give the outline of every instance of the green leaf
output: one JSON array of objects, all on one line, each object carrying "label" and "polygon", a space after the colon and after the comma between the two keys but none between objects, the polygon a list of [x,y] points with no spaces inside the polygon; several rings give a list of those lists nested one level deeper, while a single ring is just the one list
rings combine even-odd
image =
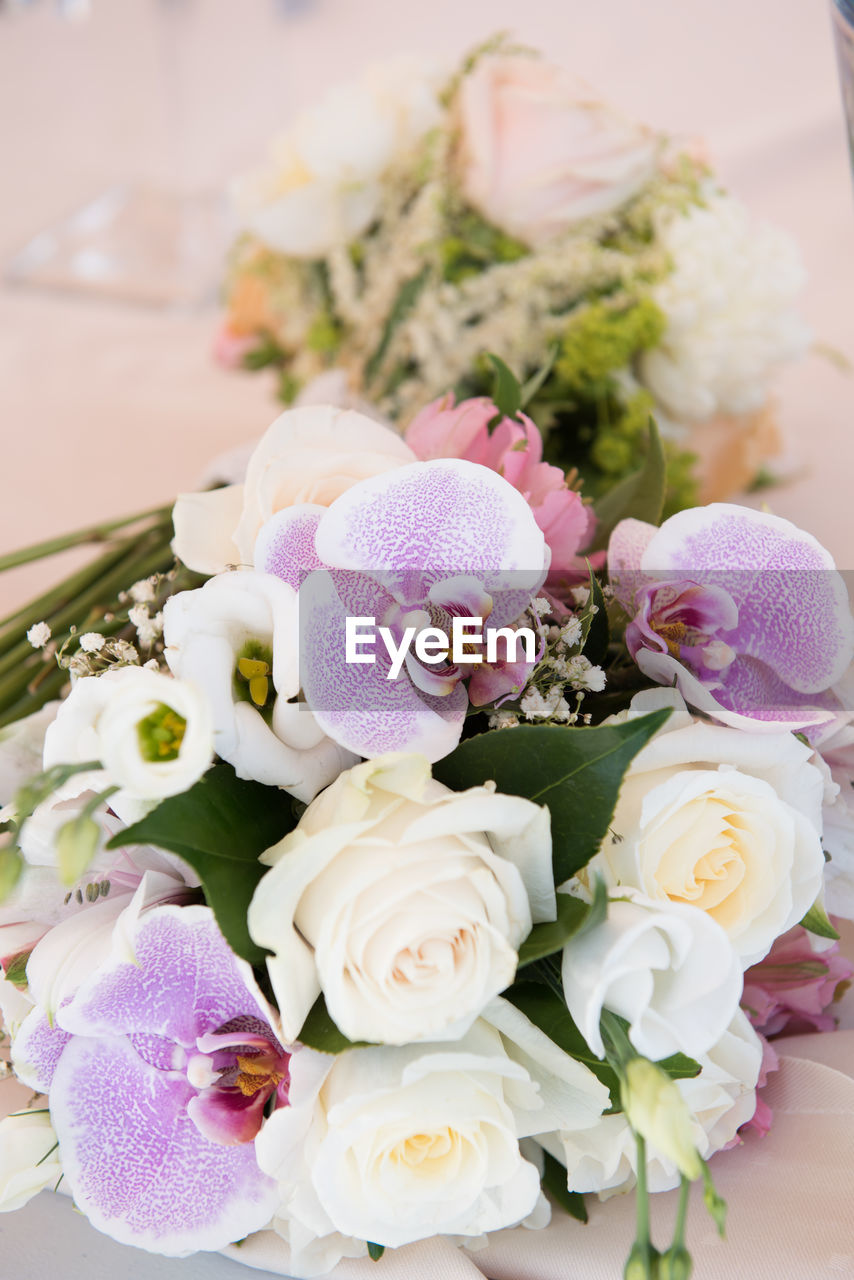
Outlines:
[{"label": "green leaf", "polygon": [[557,919],[553,922],[542,923],[534,926],[527,938],[518,949],[518,965],[519,969],[537,960],[561,950],[568,939],[578,932],[590,911],[590,906],[581,900],[570,895],[559,893],[557,897]]},{"label": "green leaf", "polygon": [[342,1033],[329,1015],[322,993],[315,1002],[305,1020],[298,1037],[299,1042],[318,1051],[331,1054],[336,1054],[358,1047],[369,1047],[368,1042],[352,1042]]},{"label": "green leaf", "polygon": [[21,875],[24,865],[22,855],[15,845],[9,844],[0,849],[0,904],[11,894]]},{"label": "green leaf", "polygon": [[370,386],[380,369],[396,330],[408,315],[414,306],[429,274],[430,268],[426,265],[418,274],[407,281],[400,288],[389,313],[378,345],[365,364],[364,377],[366,386]]},{"label": "green leaf", "polygon": [[702,1069],[700,1063],[684,1054],[677,1053],[665,1059],[658,1061],[657,1065],[673,1080],[697,1078]]},{"label": "green leaf", "polygon": [[561,345],[554,341],[542,366],[522,385],[521,392],[520,408],[524,409],[535,397],[545,383],[552,371]]},{"label": "green leaf", "polygon": [[594,505],[594,511],[598,521],[595,538],[591,550],[600,550],[606,548],[612,531],[622,519],[633,518],[657,525],[662,515],[666,486],[666,461],[659,434],[654,420],[650,418],[648,446],[643,466],[637,471],[629,475],[599,499]]},{"label": "green leaf", "polygon": [[547,1190],[556,1203],[574,1218],[583,1223],[588,1222],[588,1215],[583,1195],[577,1192],[570,1192],[567,1187],[567,1172],[564,1166],[547,1152],[544,1152],[544,1168],[541,1181],[543,1188]]},{"label": "green leaf", "polygon": [[492,399],[499,413],[503,417],[514,419],[520,411],[522,400],[522,389],[518,380],[501,358],[491,352],[487,357],[494,367],[495,375]]},{"label": "green leaf", "polygon": [[702,1170],[702,1175],[704,1187],[703,1195],[704,1203],[717,1228],[719,1235],[723,1238],[725,1234],[727,1207],[725,1200],[720,1196],[715,1187],[707,1164],[703,1161]]},{"label": "green leaf", "polygon": [[6,964],[3,973],[6,980],[19,988],[26,988],[28,984],[27,980],[26,969],[31,952],[27,951],[12,956]]},{"label": "green leaf", "polygon": [[218,760],[192,788],[182,794],[168,798],[139,822],[115,835],[106,847],[117,848],[135,844],[149,844],[171,851],[186,860],[199,875],[207,903],[213,910],[222,933],[235,953],[253,964],[262,964],[266,953],[249,937],[246,915],[255,888],[268,869],[258,861],[260,854],[280,841],[296,824],[289,797],[278,789],[238,778],[230,765]]},{"label": "green leaf", "polygon": [[824,938],[835,940],[839,940],[840,935],[831,923],[821,902],[818,898],[800,922],[801,926],[812,933]]},{"label": "green leaf", "polygon": [[385,1246],[377,1244],[373,1242],[366,1242],[369,1256],[374,1261],[378,1261],[383,1255],[385,1250]]},{"label": "green leaf", "polygon": [[608,907],[608,889],[604,879],[597,874],[594,878],[592,901],[589,905],[588,911],[575,934],[576,938],[582,936],[605,921]]},{"label": "green leaf", "polygon": [[595,1056],[574,1022],[563,1000],[546,985],[523,980],[515,983],[502,994],[522,1012],[559,1047],[573,1058],[587,1066],[608,1089],[610,1093],[613,1110],[620,1111],[620,1091],[619,1080],[613,1069],[605,1062]]},{"label": "green leaf", "polygon": [[606,658],[610,640],[610,633],[606,602],[601,586],[588,562],[590,599],[588,603],[596,608],[596,612],[591,614],[582,651],[585,657],[594,665],[600,665]]},{"label": "green leaf", "polygon": [[622,780],[633,758],[661,727],[670,713],[667,708],[649,715],[617,724],[582,727],[522,725],[510,731],[492,731],[465,740],[448,756],[434,766],[433,775],[455,791],[494,781],[499,792],[521,796],[549,807],[551,816],[554,879],[558,886],[587,864],[597,851],[610,826]]}]

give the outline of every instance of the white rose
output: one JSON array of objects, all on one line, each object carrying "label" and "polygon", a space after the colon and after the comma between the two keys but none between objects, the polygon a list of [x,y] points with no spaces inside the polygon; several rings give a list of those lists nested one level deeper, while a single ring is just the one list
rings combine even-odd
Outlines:
[{"label": "white rose", "polygon": [[[479,1020],[456,1044],[356,1049],[333,1058],[299,1048],[292,1057],[289,1106],[272,1114],[255,1141],[260,1166],[278,1182],[283,1207],[274,1226],[291,1242],[291,1267],[300,1275],[316,1274],[318,1248],[329,1266],[359,1239],[394,1247],[438,1234],[471,1237],[520,1223],[541,1206],[539,1171],[520,1154],[519,1140],[540,1132],[556,1112],[542,1102],[536,1077],[511,1056],[496,1029]],[[587,1072],[592,1084],[585,1123],[594,1123],[607,1101],[607,1091]],[[536,1223],[541,1226],[548,1217],[537,1211]]]},{"label": "white rose", "polygon": [[776,938],[802,919],[820,892],[825,867],[820,837],[823,777],[810,761],[810,749],[789,733],[755,733],[693,720],[675,690],[655,689],[635,695],[628,713],[630,719],[666,706],[673,709],[667,723],[634,760],[624,779],[610,831],[589,870],[603,876],[610,887],[636,888],[652,899],[688,903],[708,912],[727,933],[745,968],[765,956]]},{"label": "white rose", "polygon": [[274,866],[257,887],[247,918],[253,940],[275,953],[267,961],[287,1040],[296,1039],[308,1012],[322,989],[331,1017],[349,1039],[399,1044],[421,1039],[455,1039],[465,1032],[488,1002],[514,980],[518,947],[537,920],[555,919],[549,812],[523,799],[479,787],[457,794],[433,779],[424,756],[392,754],[378,757],[343,774],[309,806],[296,829],[261,858]]},{"label": "white rose", "polygon": [[216,754],[232,764],[238,776],[281,787],[306,803],[357,759],[324,735],[306,704],[296,701],[300,686],[298,655],[299,631],[297,594],[292,587],[271,575],[250,570],[239,570],[214,577],[197,590],[179,593],[168,600],[164,609],[165,657],[175,676],[192,682],[206,694],[212,709]]},{"label": "white rose", "polygon": [[57,1142],[47,1109],[47,1098],[38,1100],[43,1106],[7,1116],[0,1121],[0,1212],[12,1212],[22,1207],[39,1192],[56,1184],[62,1175]]},{"label": "white rose", "polygon": [[743,205],[729,197],[710,193],[703,207],[695,207],[686,215],[669,210],[661,215],[658,231],[659,242],[673,262],[672,272],[653,290],[653,298],[667,318],[667,327],[660,344],[640,357],[640,376],[669,414],[678,420],[706,420],[718,415],[741,414],[759,409],[767,401],[770,376],[780,364],[804,354],[810,335],[794,306],[806,278],[796,244],[785,232],[765,224],[752,225]]},{"label": "white rose", "polygon": [[[736,1137],[738,1129],[752,1118],[756,1108],[756,1088],[763,1054],[762,1043],[741,1010],[710,1052],[698,1057],[702,1070],[695,1078],[675,1081],[691,1115],[693,1140],[703,1160],[730,1144]],[[546,1149],[567,1167],[567,1187],[581,1192],[596,1191],[605,1197],[629,1189],[636,1181],[636,1142],[623,1114],[603,1115],[595,1125],[572,1133],[561,1133],[538,1139]],[[680,1184],[680,1171],[651,1145],[648,1149],[647,1177],[651,1192],[666,1191]]]},{"label": "white rose", "polygon": [[605,1057],[599,1026],[602,1009],[607,1009],[629,1021],[629,1036],[637,1051],[656,1062],[680,1051],[696,1058],[719,1040],[738,1008],[742,987],[742,968],[725,932],[709,915],[695,907],[672,901],[654,901],[635,891],[612,891],[606,920],[564,946],[562,972],[567,1007],[584,1038],[598,1057]]},{"label": "white rose", "polygon": [[281,509],[304,504],[326,507],[358,481],[417,460],[413,452],[392,430],[358,412],[328,406],[310,405],[283,412],[268,429],[249,459],[245,483],[203,493],[179,495],[173,514],[176,535],[171,544],[176,555],[193,570],[206,574],[220,573],[230,565],[253,566],[255,541],[262,525]]},{"label": "white rose", "polygon": [[415,60],[402,60],[369,69],[360,80],[334,87],[317,106],[300,114],[289,132],[274,144],[266,166],[233,182],[231,195],[240,225],[277,252],[296,258],[321,258],[335,247],[347,244],[365,231],[379,212],[381,189],[379,180],[398,154],[405,153],[439,118],[435,73]]},{"label": "white rose", "polygon": [[529,244],[539,246],[587,218],[602,216],[633,198],[654,174],[660,141],[648,131],[624,119],[558,67],[527,55],[500,54],[482,57],[461,82],[458,99],[461,180],[465,196],[489,220]]},{"label": "white rose", "polygon": [[191,685],[155,671],[129,666],[78,680],[46,732],[43,767],[100,760],[105,772],[105,782],[122,788],[117,801],[156,801],[186,791],[210,766],[213,756],[213,728],[208,700]]}]

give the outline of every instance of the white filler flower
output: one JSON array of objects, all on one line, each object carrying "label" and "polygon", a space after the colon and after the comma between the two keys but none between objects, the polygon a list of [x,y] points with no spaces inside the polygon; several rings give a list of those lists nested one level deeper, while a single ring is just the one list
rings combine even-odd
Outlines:
[{"label": "white filler flower", "polygon": [[660,239],[673,264],[671,272],[652,294],[667,318],[667,328],[660,345],[644,354],[639,365],[642,379],[673,419],[693,421],[757,410],[767,401],[769,379],[776,367],[803,354],[810,335],[793,306],[805,282],[805,272],[796,245],[784,231],[770,225],[752,223],[743,205],[728,196],[714,195],[686,216],[669,212],[659,230]]}]

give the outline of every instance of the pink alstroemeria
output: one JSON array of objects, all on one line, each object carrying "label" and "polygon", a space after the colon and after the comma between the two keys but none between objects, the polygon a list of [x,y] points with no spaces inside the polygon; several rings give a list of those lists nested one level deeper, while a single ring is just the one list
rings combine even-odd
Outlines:
[{"label": "pink alstroemeria", "polygon": [[631,618],[626,641],[642,672],[658,683],[676,686],[691,706],[726,724],[755,731],[801,730],[833,720],[835,701],[831,689],[854,657],[854,628],[845,585],[828,552],[811,536],[779,517],[726,503],[680,512],[658,528],[635,520],[621,521],[612,534],[608,550],[608,569],[617,598]]},{"label": "pink alstroemeria", "polygon": [[839,953],[838,942],[820,951],[813,950],[810,935],[802,927],[796,926],[776,940],[769,954],[745,972],[742,1005],[756,1030],[765,1036],[835,1030],[836,1020],[829,1008],[854,975],[854,966]]},{"label": "pink alstroemeria", "polygon": [[230,951],[209,908],[162,906],[131,918],[110,957],[57,1012],[55,1033],[26,1044],[32,1077],[47,1092],[64,1172],[77,1204],[95,1226],[118,1241],[172,1256],[219,1248],[267,1225],[277,1204],[275,1184],[257,1167],[254,1144],[270,1096],[286,1101],[289,1057],[269,1023],[273,1015],[254,982],[250,967]]},{"label": "pink alstroemeria", "polygon": [[550,555],[542,532],[523,496],[493,470],[464,460],[448,459],[405,465],[355,484],[326,508],[302,506],[285,509],[263,525],[254,548],[255,566],[300,587],[302,690],[319,726],[341,746],[369,758],[388,751],[418,751],[434,762],[449,753],[459,740],[469,700],[464,682],[479,666],[422,663],[411,649],[400,675],[388,680],[391,662],[383,644],[376,643],[373,662],[347,663],[344,631],[347,617],[367,617],[389,630],[398,644],[407,628],[437,627],[447,636],[453,617],[478,617],[494,628],[512,625],[530,604],[546,577]]},{"label": "pink alstroemeria", "polygon": [[549,589],[558,592],[568,575],[576,582],[588,572],[580,553],[590,542],[595,524],[592,509],[584,503],[579,493],[567,486],[565,474],[561,469],[542,460],[543,442],[539,429],[532,420],[522,413],[515,420],[504,416],[490,429],[499,411],[491,400],[483,396],[456,402],[452,392],[424,407],[406,431],[406,442],[420,459],[459,458],[484,466],[498,473],[519,491],[528,503],[551,551],[551,562],[548,583]]}]

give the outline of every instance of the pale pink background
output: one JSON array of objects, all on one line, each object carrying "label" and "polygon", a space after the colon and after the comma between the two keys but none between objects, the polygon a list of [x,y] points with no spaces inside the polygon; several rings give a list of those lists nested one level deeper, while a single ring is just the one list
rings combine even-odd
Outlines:
[{"label": "pale pink background", "polygon": [[[46,7],[0,27],[0,260],[31,236],[114,181],[140,176],[169,177],[175,154],[163,91],[163,53],[178,61],[185,122],[181,168],[190,185],[215,184],[254,156],[291,110],[364,62],[402,50],[450,55],[499,27],[509,28],[587,78],[626,110],[674,133],[704,136],[724,178],[753,208],[796,234],[812,276],[804,307],[817,339],[854,360],[854,218],[827,9],[817,0],[434,0],[316,0],[286,21],[275,17],[271,0],[186,0],[188,27],[167,47],[153,0],[94,0],[95,19],[81,27],[59,24]],[[208,357],[215,309],[171,313],[0,288],[1,551],[97,519],[167,500],[194,481],[212,454],[259,435],[274,414],[265,380],[225,374]],[[696,1199],[690,1237],[697,1253],[696,1280],[854,1277],[854,1082],[854,1030],[794,1044],[773,1089],[778,1117],[770,1138],[715,1160],[716,1177],[731,1203],[730,1245],[720,1246]],[[851,489],[854,380],[825,359],[812,356],[782,378],[779,389],[790,452],[803,473],[797,481],[763,496],[773,508],[817,534],[844,568],[854,568]],[[361,1280],[478,1280],[480,1266],[497,1280],[617,1280],[631,1235],[629,1200],[596,1207],[587,1230],[564,1220],[539,1238],[520,1231],[471,1260],[439,1242],[345,1271]],[[211,1277],[238,1274],[232,1263],[202,1257],[179,1265],[120,1250],[79,1223],[69,1250],[55,1236],[71,1229],[71,1216],[44,1194],[20,1216],[0,1220],[0,1247],[29,1278],[113,1275]],[[44,581],[44,570],[35,567],[0,581],[0,613]],[[274,1250],[253,1254],[258,1265],[284,1265]],[[657,1221],[670,1219],[672,1196],[656,1201]]]}]

